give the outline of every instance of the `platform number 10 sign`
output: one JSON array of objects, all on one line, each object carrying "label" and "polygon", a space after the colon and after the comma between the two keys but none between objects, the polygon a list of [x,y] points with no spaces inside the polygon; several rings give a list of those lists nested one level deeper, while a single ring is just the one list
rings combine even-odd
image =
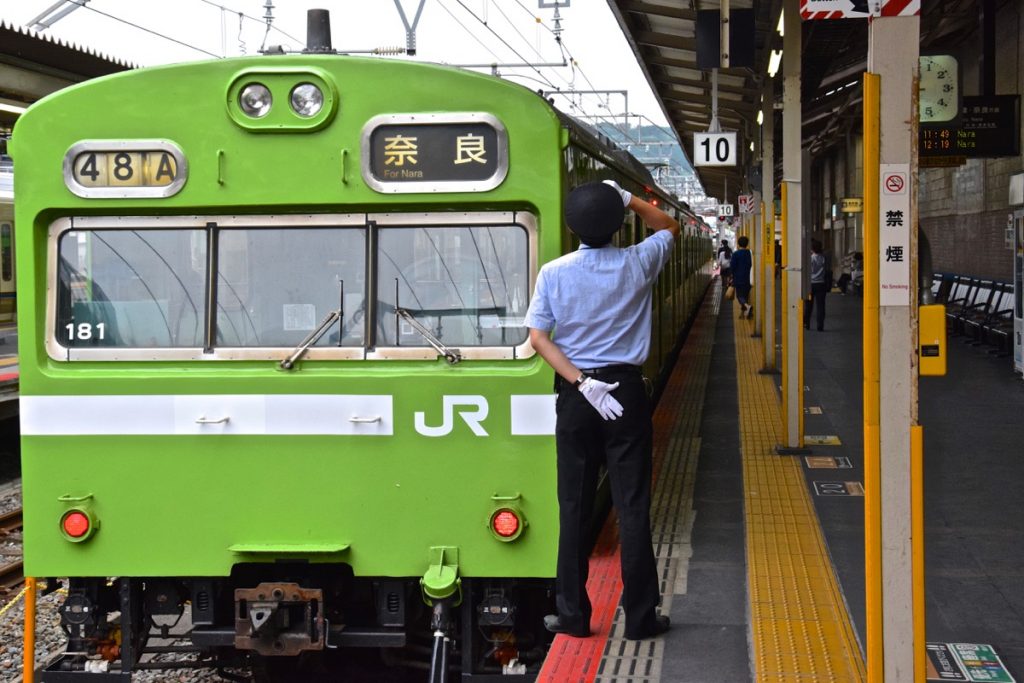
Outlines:
[{"label": "platform number 10 sign", "polygon": [[694,152],[693,156],[694,166],[736,166],[736,132],[724,132],[722,133],[694,133]]}]

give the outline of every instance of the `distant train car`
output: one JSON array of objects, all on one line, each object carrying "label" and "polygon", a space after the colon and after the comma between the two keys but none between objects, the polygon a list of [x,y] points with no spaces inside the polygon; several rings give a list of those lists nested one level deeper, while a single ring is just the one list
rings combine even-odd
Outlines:
[{"label": "distant train car", "polygon": [[0,325],[13,322],[16,308],[16,289],[14,249],[13,173],[13,166],[9,157],[0,152]]},{"label": "distant train car", "polygon": [[[539,266],[576,245],[560,218],[567,189],[586,180],[609,178],[677,214],[685,230],[656,287],[650,378],[660,377],[710,278],[711,244],[697,217],[657,188],[642,165],[558,113],[536,93],[497,78],[425,64],[310,54],[240,58],[139,70],[90,81],[48,97],[25,112],[15,128],[22,435],[26,574],[69,578],[60,620],[69,637],[68,651],[40,680],[128,680],[151,634],[189,610],[189,639],[204,662],[252,666],[259,679],[300,680],[302,668],[352,647],[394,648],[388,661],[418,660],[440,672],[457,666],[464,680],[484,680],[505,670],[535,675],[549,641],[540,617],[551,609],[557,538],[552,372],[529,346],[523,320]],[[629,214],[620,243],[642,240],[646,228]]]}]

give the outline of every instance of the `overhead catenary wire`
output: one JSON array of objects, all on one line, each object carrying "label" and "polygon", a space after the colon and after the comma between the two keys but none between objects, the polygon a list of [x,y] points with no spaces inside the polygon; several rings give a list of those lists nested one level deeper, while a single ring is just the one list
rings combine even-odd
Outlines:
[{"label": "overhead catenary wire", "polygon": [[[529,8],[520,0],[513,0],[524,12],[528,14],[536,20],[550,33],[554,35],[557,43],[563,51],[563,56],[567,54],[574,71],[578,70],[583,79],[592,90],[597,90],[578,61],[574,57],[570,48],[562,38],[560,33],[548,26]],[[637,114],[631,114],[643,118],[661,132],[672,138],[679,146],[682,150],[682,144],[678,137],[678,135],[673,129],[669,128],[671,132],[667,132],[664,127],[657,124],[645,115]],[[616,122],[612,121],[612,125],[620,132],[623,132]],[[594,118],[606,118],[598,116]]]},{"label": "overhead catenary wire", "polygon": [[[525,64],[530,64],[528,60],[489,25],[489,23],[483,20],[464,3],[463,0],[455,0],[460,6],[489,31],[503,44],[510,50]],[[554,84],[536,67],[532,67],[535,72],[553,88],[555,88]]]},{"label": "overhead catenary wire", "polygon": [[[561,56],[571,67],[573,76],[570,80],[555,70],[554,76],[566,84],[571,93],[577,70],[591,89],[596,89],[589,77],[576,60],[569,48],[558,33],[544,23],[519,0],[514,0],[518,5],[550,33],[555,35]],[[90,6],[83,0],[68,0],[78,6],[117,22],[214,58],[221,58],[222,56],[182,40],[167,35]],[[267,26],[263,42],[271,29],[303,46],[303,41],[262,19],[235,10],[213,0],[198,0],[204,4],[237,15],[239,23],[239,43],[244,55],[245,49],[241,34],[242,22],[246,20]],[[527,59],[487,21],[479,16],[462,0],[454,0],[525,64],[529,64]],[[566,92],[565,88],[555,85],[550,75],[545,73],[534,65],[530,65],[539,78],[534,78],[521,74],[507,74],[513,77],[526,79],[541,83],[559,92]],[[441,0],[437,4],[465,31],[495,58],[499,59],[498,55],[454,14]],[[497,10],[515,33],[538,56],[543,56],[514,24],[512,20],[500,5],[496,3]],[[613,118],[600,115],[595,116],[629,137]],[[586,113],[586,107],[571,100],[567,100],[573,112]],[[599,101],[597,107],[607,109],[607,105]]]},{"label": "overhead catenary wire", "polygon": [[[568,62],[573,72],[573,77],[570,81],[559,74],[560,78],[567,83],[570,92],[574,92],[575,73],[578,71],[591,90],[598,90],[593,84],[571,52],[559,33],[548,26],[532,11],[523,4],[521,0],[515,0],[516,4],[521,8],[550,33],[554,35],[564,60]],[[594,118],[599,118],[613,127],[626,138],[631,139],[628,131],[623,129],[614,119],[609,116],[598,115]],[[598,107],[608,109],[607,104],[599,100]],[[511,25],[511,21],[502,11],[502,15]],[[555,90],[562,92],[561,88],[555,88]],[[571,99],[569,104],[574,105]],[[522,39],[527,42],[525,38]]]},{"label": "overhead catenary wire", "polygon": [[[516,27],[512,21],[502,9],[500,5],[496,4],[495,6],[498,11],[523,42],[527,43],[536,55],[542,59],[545,57],[535,48],[530,43]],[[628,131],[622,129],[618,123],[608,116],[597,115],[598,117],[612,126],[628,139],[630,138]],[[572,65],[574,72],[576,67],[575,60],[570,56],[570,60],[565,60],[566,53],[566,49],[563,45],[561,37],[556,35],[556,42],[559,46],[560,51],[564,60]],[[573,88],[574,77],[572,80],[567,79],[559,73],[555,72],[557,76],[569,86],[571,92]],[[572,109],[581,112],[587,111],[570,99],[569,104]],[[546,77],[542,76],[543,80],[555,90],[563,93],[562,89],[556,86]],[[512,74],[516,77],[537,81],[537,79],[521,74]],[[501,38],[488,23],[481,21],[500,39]],[[599,102],[597,106],[607,108],[607,105]],[[580,72],[589,84],[590,82],[583,73],[581,68]],[[553,30],[545,26],[549,32],[554,33]],[[530,12],[532,18],[539,19]],[[541,74],[540,70],[535,68],[538,74]],[[521,2],[517,3],[525,9]],[[592,84],[590,88],[595,89]],[[544,22],[540,22],[542,26]],[[508,45],[507,41],[505,44]]]},{"label": "overhead catenary wire", "polygon": [[525,43],[530,47],[534,54],[536,54],[542,61],[544,57],[537,48],[533,46],[527,38],[517,29],[512,21],[502,9],[500,3],[496,3],[495,7],[509,25],[523,41]]},{"label": "overhead catenary wire", "polygon": [[85,9],[123,24],[175,43],[187,48],[197,51],[215,58],[219,58],[221,56],[196,46],[147,28],[113,15],[94,8],[86,4],[84,0],[67,0]]},{"label": "overhead catenary wire", "polygon": [[463,24],[454,13],[450,10],[439,0],[438,0],[438,4],[454,21],[480,45],[492,55],[496,60],[500,60],[500,58],[493,50],[477,37],[475,33]]},{"label": "overhead catenary wire", "polygon": [[[230,13],[236,14],[248,20],[262,24],[267,24],[266,19],[251,16],[220,4],[211,0],[199,0],[200,2]],[[270,26],[270,30],[275,31],[294,41],[298,44],[304,46],[306,41],[298,38],[275,26]]]},{"label": "overhead catenary wire", "polygon": [[[517,56],[526,66],[530,66],[540,78],[536,78],[522,74],[509,74],[505,77],[511,76],[532,80],[555,90],[560,90],[548,77],[535,66],[529,63],[522,54],[517,51],[483,19],[474,12],[460,0],[456,0],[461,7],[486,28]],[[439,0],[438,4],[472,37],[496,59],[500,59],[496,53],[479,39],[473,31],[466,26]],[[582,111],[575,103],[571,103],[574,109]]]}]

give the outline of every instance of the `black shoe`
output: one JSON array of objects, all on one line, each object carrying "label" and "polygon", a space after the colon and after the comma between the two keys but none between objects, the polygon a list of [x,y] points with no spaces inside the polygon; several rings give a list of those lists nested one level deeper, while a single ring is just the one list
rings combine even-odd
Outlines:
[{"label": "black shoe", "polygon": [[591,635],[589,627],[583,628],[570,628],[565,624],[559,615],[546,615],[543,620],[545,628],[550,632],[560,634],[566,634],[574,637],[585,638]]},{"label": "black shoe", "polygon": [[663,634],[669,631],[671,627],[669,617],[665,615],[657,615],[653,626],[647,630],[637,634],[626,633],[625,637],[630,640],[640,640],[655,637]]}]

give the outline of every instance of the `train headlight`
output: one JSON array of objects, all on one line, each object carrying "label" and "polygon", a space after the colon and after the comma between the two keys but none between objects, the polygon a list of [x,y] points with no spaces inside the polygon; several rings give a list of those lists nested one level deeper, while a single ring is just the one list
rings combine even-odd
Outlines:
[{"label": "train headlight", "polygon": [[290,96],[290,103],[293,110],[298,115],[306,118],[313,117],[321,111],[324,103],[324,96],[322,91],[315,85],[311,83],[301,83],[292,89]]},{"label": "train headlight", "polygon": [[228,117],[241,128],[254,133],[282,134],[311,133],[322,129],[329,125],[339,111],[340,99],[333,75],[317,67],[308,66],[299,68],[272,64],[278,60],[267,60],[267,64],[241,70],[234,75],[227,85],[225,101]]},{"label": "train headlight", "polygon": [[261,118],[267,114],[270,110],[272,105],[272,98],[270,90],[265,86],[259,83],[252,83],[245,86],[241,91],[239,98],[239,106],[244,113],[254,118]]}]

